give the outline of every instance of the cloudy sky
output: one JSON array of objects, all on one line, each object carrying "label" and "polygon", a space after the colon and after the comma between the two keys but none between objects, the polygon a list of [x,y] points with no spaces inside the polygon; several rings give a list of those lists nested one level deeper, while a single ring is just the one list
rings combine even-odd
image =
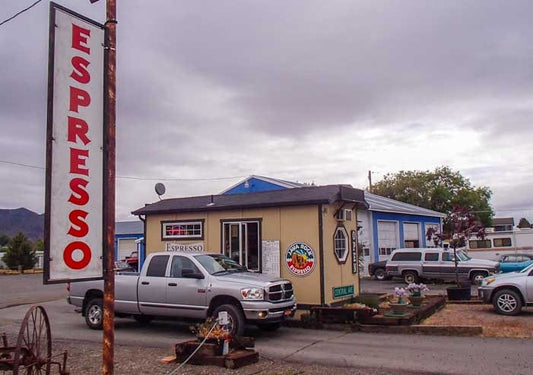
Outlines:
[{"label": "cloudy sky", "polygon": [[[166,183],[166,198],[217,193],[252,174],[319,184],[348,183],[358,188],[367,188],[369,170],[375,182],[388,173],[403,170],[432,170],[444,164],[461,173],[477,186],[489,186],[493,192],[492,204],[498,216],[533,219],[533,149],[533,21],[533,1],[478,1],[235,0],[156,0],[152,1],[118,0],[117,85],[117,220],[134,219],[129,212],[158,199],[153,188],[156,182]],[[46,0],[0,27],[0,127],[0,208],[25,207],[40,213],[44,211],[46,101],[49,4]],[[105,1],[90,5],[89,0],[60,0],[56,2],[100,22],[105,22]],[[0,22],[32,4],[34,0],[2,0]]]}]

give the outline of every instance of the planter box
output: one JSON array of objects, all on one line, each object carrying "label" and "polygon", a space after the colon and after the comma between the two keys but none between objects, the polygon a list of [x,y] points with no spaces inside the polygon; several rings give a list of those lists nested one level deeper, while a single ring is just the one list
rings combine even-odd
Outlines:
[{"label": "planter box", "polygon": [[460,300],[470,300],[471,298],[471,290],[470,286],[464,286],[460,287],[449,287],[447,288],[447,292],[448,300],[453,300],[451,301]]}]

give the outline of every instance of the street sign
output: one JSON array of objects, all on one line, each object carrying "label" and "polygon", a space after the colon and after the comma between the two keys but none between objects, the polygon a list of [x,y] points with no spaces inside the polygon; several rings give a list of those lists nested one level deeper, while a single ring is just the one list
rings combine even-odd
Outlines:
[{"label": "street sign", "polygon": [[54,3],[50,5],[50,18],[47,139],[45,228],[45,284],[103,278],[103,195],[104,155],[104,26]]}]

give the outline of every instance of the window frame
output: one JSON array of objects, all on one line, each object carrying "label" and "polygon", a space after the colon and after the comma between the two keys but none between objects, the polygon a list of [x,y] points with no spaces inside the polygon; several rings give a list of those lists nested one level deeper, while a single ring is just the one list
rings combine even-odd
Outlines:
[{"label": "window frame", "polygon": [[[347,260],[350,249],[350,243],[348,233],[344,226],[338,226],[335,231],[333,235],[333,250],[335,257],[340,264],[345,264]],[[342,241],[344,249],[341,247],[337,247],[338,241]],[[337,237],[338,232],[343,234],[343,239]],[[339,250],[344,252],[344,255],[341,256]]]},{"label": "window frame", "polygon": [[[161,241],[177,241],[200,240],[204,240],[204,235],[205,219],[192,219],[190,220],[179,220],[165,221],[161,221]],[[200,225],[200,234],[194,235],[196,234],[190,235],[191,234],[183,235],[166,235],[166,228],[172,225],[177,225],[175,226],[184,225]]]}]

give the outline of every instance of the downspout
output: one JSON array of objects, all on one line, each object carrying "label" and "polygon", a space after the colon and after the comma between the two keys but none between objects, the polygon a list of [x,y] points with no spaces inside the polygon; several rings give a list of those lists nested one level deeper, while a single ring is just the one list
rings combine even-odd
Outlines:
[{"label": "downspout", "polygon": [[138,255],[139,262],[138,263],[138,271],[140,272],[141,269],[146,257],[146,243],[147,239],[146,237],[147,229],[146,218],[141,215],[138,215],[139,219],[143,222],[143,229],[144,243],[145,244],[141,243],[141,250]]},{"label": "downspout", "polygon": [[322,306],[325,305],[325,274],[324,265],[325,261],[324,257],[323,234],[323,215],[322,213],[323,205],[319,204],[318,208],[319,230],[319,250],[320,262],[319,266],[320,276],[320,302]]}]

